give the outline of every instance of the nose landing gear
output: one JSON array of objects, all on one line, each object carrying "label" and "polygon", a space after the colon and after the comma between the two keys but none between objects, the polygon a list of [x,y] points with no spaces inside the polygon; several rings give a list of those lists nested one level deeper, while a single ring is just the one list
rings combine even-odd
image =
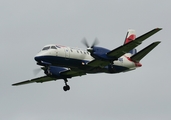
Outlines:
[{"label": "nose landing gear", "polygon": [[63,88],[64,91],[66,91],[70,90],[70,87],[67,83],[68,81],[65,77],[64,82],[65,82],[65,86]]}]

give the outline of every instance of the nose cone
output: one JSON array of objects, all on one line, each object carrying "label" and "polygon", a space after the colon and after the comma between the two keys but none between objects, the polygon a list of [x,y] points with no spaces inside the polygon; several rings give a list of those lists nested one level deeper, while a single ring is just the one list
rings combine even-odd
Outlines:
[{"label": "nose cone", "polygon": [[35,61],[41,61],[41,56],[36,56],[34,57]]},{"label": "nose cone", "polygon": [[39,62],[43,60],[43,57],[44,55],[42,51],[37,54],[36,54],[35,58],[34,56],[35,61]]},{"label": "nose cone", "polygon": [[42,63],[40,64],[47,62],[46,64],[49,63],[47,64],[51,63],[51,59],[52,55],[50,54],[51,52],[47,50],[45,51],[40,51],[34,58],[36,62],[37,60],[37,64],[38,64]]},{"label": "nose cone", "polygon": [[47,56],[40,55],[36,55],[34,58],[37,63],[37,65],[45,66],[50,65],[51,65],[51,61],[47,58]]}]

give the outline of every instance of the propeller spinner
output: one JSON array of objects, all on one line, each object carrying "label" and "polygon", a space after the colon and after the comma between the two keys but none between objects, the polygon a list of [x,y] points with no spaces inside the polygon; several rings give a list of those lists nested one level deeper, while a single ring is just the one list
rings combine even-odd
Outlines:
[{"label": "propeller spinner", "polygon": [[86,39],[87,38],[83,38],[82,42],[87,48],[87,52],[88,50],[91,54],[93,51],[94,45],[95,47],[98,43],[99,45],[99,42],[97,38],[96,37],[92,45],[90,47],[89,45]]}]

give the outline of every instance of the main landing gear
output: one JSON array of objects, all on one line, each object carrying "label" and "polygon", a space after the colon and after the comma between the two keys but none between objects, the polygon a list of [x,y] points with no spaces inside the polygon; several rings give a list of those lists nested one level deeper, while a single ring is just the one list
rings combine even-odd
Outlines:
[{"label": "main landing gear", "polygon": [[65,77],[64,82],[65,82],[65,86],[63,88],[64,91],[66,91],[70,90],[70,87],[67,83],[68,81]]}]

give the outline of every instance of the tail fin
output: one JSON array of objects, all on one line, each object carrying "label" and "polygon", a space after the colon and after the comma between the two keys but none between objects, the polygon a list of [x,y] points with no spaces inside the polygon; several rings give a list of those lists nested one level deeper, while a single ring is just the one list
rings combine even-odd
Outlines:
[{"label": "tail fin", "polygon": [[136,36],[135,30],[129,29],[126,36],[124,43],[125,44],[126,44],[134,40],[135,40]]},{"label": "tail fin", "polygon": [[[136,35],[135,30],[131,29],[129,29],[126,35],[126,37],[124,43],[125,44],[126,44],[136,39]],[[134,49],[129,52],[129,53],[133,54],[133,55],[137,53],[137,51],[138,50]]]}]

